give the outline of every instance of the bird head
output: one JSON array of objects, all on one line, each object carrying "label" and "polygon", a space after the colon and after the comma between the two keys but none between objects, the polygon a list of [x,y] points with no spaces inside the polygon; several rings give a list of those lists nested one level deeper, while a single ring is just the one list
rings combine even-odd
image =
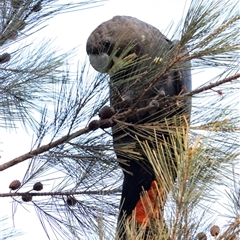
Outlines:
[{"label": "bird head", "polygon": [[160,39],[165,38],[157,29],[152,26],[141,21],[135,18],[126,16],[116,16],[111,19],[99,25],[90,35],[87,41],[86,50],[89,57],[90,62],[94,69],[100,72],[105,73],[109,73],[110,69],[117,63],[121,63],[118,65],[122,66],[123,59],[127,60],[129,64],[129,55],[131,59],[138,57],[144,57],[142,56],[150,57],[155,50],[156,53],[156,43],[158,43]]}]

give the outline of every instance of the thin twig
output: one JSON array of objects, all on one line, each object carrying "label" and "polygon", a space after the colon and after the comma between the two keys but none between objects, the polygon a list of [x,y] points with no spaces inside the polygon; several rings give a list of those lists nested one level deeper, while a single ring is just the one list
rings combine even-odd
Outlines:
[{"label": "thin twig", "polygon": [[[90,131],[88,127],[81,129],[71,134],[64,136],[61,138],[49,143],[49,144],[41,146],[29,152],[11,160],[1,165],[0,166],[0,171],[2,171],[15,165],[33,157],[50,150],[51,149],[57,146],[69,141],[73,139],[89,132]],[[240,73],[237,73],[227,78],[225,78],[214,83],[209,84],[209,85],[178,96],[170,97],[166,100],[164,101],[160,101],[160,106],[162,105],[166,105],[170,106],[174,104],[176,100],[180,98],[180,99],[186,96],[192,96],[199,93],[204,91],[209,90],[215,87],[223,84],[230,81],[235,80],[240,77]],[[154,109],[155,107],[150,105],[150,106],[145,107],[134,110],[134,112],[132,108],[124,112],[117,114],[112,117],[112,120],[116,122],[118,119],[122,119],[134,113],[146,112],[147,111]]]},{"label": "thin twig", "polygon": [[0,171],[2,171],[15,165],[28,159],[33,157],[50,150],[51,149],[55,147],[71,140],[81,135],[85,134],[89,132],[89,130],[86,126],[86,128],[81,129],[71,134],[64,136],[57,140],[49,143],[49,144],[41,146],[33,150],[28,153],[22,155],[16,158],[12,159],[12,160],[1,165],[0,166]]},{"label": "thin twig", "polygon": [[[240,76],[240,72],[238,73],[237,73],[231,76],[218,81],[213,83],[208,84],[210,85],[204,86],[202,87],[197,89],[181,95],[179,96],[183,97],[188,96],[192,96],[198,93],[203,92],[207,90],[209,90],[213,88],[228,82],[232,82],[230,81],[235,80],[239,78]],[[177,97],[179,97],[178,95]]]},{"label": "thin twig", "polygon": [[121,192],[121,189],[116,189],[112,190],[107,190],[89,191],[70,191],[64,192],[60,191],[52,192],[22,192],[4,193],[0,193],[0,197],[10,197],[25,196],[27,193],[27,195],[36,196],[59,196],[80,195],[87,194],[104,195],[110,195],[112,194]]}]

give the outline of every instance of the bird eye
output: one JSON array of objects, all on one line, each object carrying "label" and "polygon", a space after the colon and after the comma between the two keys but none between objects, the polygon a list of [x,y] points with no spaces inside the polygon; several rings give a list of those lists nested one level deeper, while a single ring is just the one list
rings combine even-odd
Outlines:
[{"label": "bird eye", "polygon": [[107,49],[110,47],[110,41],[108,40],[104,40],[102,44],[103,44],[104,48]]}]

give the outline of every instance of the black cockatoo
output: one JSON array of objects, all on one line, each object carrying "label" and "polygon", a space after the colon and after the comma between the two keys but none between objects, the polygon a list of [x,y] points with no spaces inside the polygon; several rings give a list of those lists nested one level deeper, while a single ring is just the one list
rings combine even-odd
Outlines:
[{"label": "black cockatoo", "polygon": [[[111,19],[99,25],[90,35],[87,41],[86,49],[91,65],[98,71],[104,73],[108,73],[110,77],[110,103],[117,113],[122,113],[127,110],[132,110],[125,118],[118,122],[112,127],[113,137],[113,144],[117,157],[118,162],[123,171],[124,177],[118,222],[120,235],[124,233],[124,221],[131,218],[133,213],[138,224],[149,224],[148,218],[154,217],[155,207],[155,196],[161,194],[161,183],[156,181],[156,175],[150,162],[142,148],[140,142],[147,140],[153,149],[157,147],[155,142],[156,138],[160,142],[169,138],[166,130],[154,137],[154,126],[164,123],[165,119],[170,119],[177,115],[185,114],[189,115],[190,111],[191,99],[183,100],[183,105],[174,107],[168,104],[171,97],[178,95],[191,90],[191,67],[189,61],[183,61],[172,64],[173,59],[181,54],[186,52],[186,49],[177,42],[172,41],[168,39],[156,28],[144,22],[132,17],[126,16],[116,16]],[[171,173],[171,179],[175,180],[176,176],[176,165],[172,159],[169,163],[169,173]],[[144,191],[148,192],[147,198],[152,202],[152,214],[147,214],[147,207],[143,204],[149,204],[142,194]],[[167,196],[162,192],[163,196],[159,196],[163,205]],[[152,130],[148,130],[143,127],[147,125],[152,126]],[[136,111],[140,109],[146,108],[146,111]],[[168,70],[165,66],[171,66]]]}]

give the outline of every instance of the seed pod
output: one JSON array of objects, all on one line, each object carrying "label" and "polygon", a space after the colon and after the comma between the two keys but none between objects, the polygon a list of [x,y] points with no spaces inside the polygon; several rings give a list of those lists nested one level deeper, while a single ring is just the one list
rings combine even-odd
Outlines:
[{"label": "seed pod", "polygon": [[25,203],[26,202],[32,201],[32,195],[31,195],[28,193],[24,195],[23,194],[22,199]]},{"label": "seed pod", "polygon": [[98,120],[92,120],[89,124],[88,126],[89,130],[95,130],[99,128],[100,126],[100,121]]},{"label": "seed pod", "polygon": [[212,236],[218,236],[218,235],[220,231],[220,230],[219,226],[215,225],[210,228],[210,232]]},{"label": "seed pod", "polygon": [[69,206],[73,206],[76,205],[77,201],[77,199],[73,196],[68,196],[67,199],[67,203]]},{"label": "seed pod", "polygon": [[42,9],[41,2],[41,1],[37,2],[32,8],[32,12],[37,12],[41,10]]},{"label": "seed pod", "polygon": [[113,126],[113,122],[112,119],[103,119],[101,120],[100,121],[100,128],[104,129],[107,128],[112,127]]},{"label": "seed pod", "polygon": [[201,232],[197,234],[196,238],[199,240],[207,240],[207,237],[205,233],[203,232]]},{"label": "seed pod", "polygon": [[105,106],[99,111],[99,117],[102,119],[107,119],[112,117],[115,113],[115,111],[113,107]]},{"label": "seed pod", "polygon": [[43,188],[43,184],[40,182],[36,182],[33,187],[33,190],[37,191],[41,191]]},{"label": "seed pod", "polygon": [[10,189],[12,190],[16,190],[21,186],[21,182],[19,180],[15,180],[11,182],[9,186]]},{"label": "seed pod", "polygon": [[11,59],[11,55],[8,53],[4,53],[0,55],[0,64],[7,62]]}]

